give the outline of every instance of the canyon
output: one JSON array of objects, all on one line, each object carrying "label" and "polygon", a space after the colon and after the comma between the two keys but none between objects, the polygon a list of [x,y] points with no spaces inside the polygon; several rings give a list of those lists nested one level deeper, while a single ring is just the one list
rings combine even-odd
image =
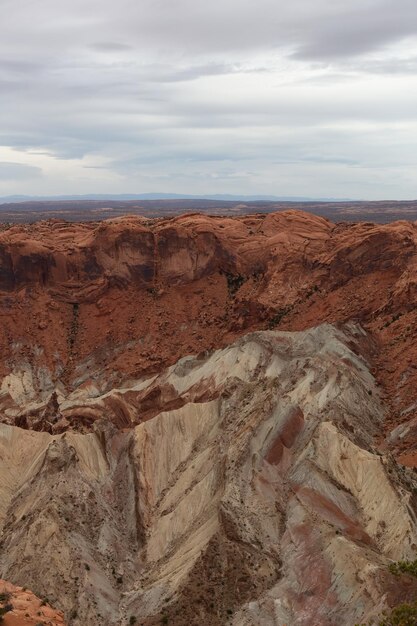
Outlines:
[{"label": "canyon", "polygon": [[[347,625],[378,620],[383,611],[417,598],[417,579],[407,574],[394,574],[389,567],[394,561],[415,559],[417,550],[417,343],[417,223],[338,223],[301,211],[290,210],[276,213],[232,216],[193,214],[152,219],[135,215],[94,222],[72,223],[56,219],[0,227],[0,579],[0,593],[27,594],[34,609],[21,617],[18,606],[3,617],[4,626],[25,624],[112,625],[194,624],[248,626]],[[33,618],[44,598],[45,615]]]}]

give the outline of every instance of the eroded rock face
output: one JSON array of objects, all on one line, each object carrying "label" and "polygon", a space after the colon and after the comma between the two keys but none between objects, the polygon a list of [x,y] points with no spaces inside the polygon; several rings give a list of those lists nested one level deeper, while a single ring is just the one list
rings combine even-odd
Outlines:
[{"label": "eroded rock face", "polygon": [[311,215],[290,211],[276,214],[228,218],[188,215],[172,219],[150,220],[134,217],[78,225],[52,221],[0,231],[0,576],[33,590],[63,611],[68,625],[125,626],[134,618],[145,626],[162,623],[250,626],[350,625],[377,616],[383,608],[417,596],[415,579],[391,576],[387,567],[391,560],[416,557],[416,479],[409,467],[417,467],[416,336],[417,289],[415,284],[417,225],[335,224]]},{"label": "eroded rock face", "polygon": [[[386,425],[387,436],[400,424],[403,428],[390,438],[388,446],[412,466],[417,410],[414,393],[417,382],[415,363],[417,301],[416,274],[417,225],[405,221],[391,224],[333,224],[325,219],[293,210],[275,214],[227,218],[192,214],[170,219],[119,218],[98,223],[72,224],[56,221],[16,226],[0,232],[0,345],[1,407],[13,409],[16,396],[25,395],[30,410],[20,417],[20,426],[54,432],[53,425],[62,418],[59,414],[40,415],[31,401],[44,403],[63,384],[65,391],[77,389],[81,384],[110,390],[123,381],[157,373],[187,354],[197,354],[226,346],[248,332],[261,329],[303,330],[323,322],[342,323],[351,320],[359,321],[376,342],[371,365],[386,394],[389,410]],[[70,428],[89,429],[96,415],[71,416]],[[69,428],[61,419],[61,429]]]},{"label": "eroded rock face", "polygon": [[[338,329],[328,324],[300,333],[265,331],[244,336],[226,348],[204,356],[184,358],[156,376],[128,381],[108,392],[85,384],[59,398],[61,419],[71,420],[71,415],[94,414],[91,433],[27,431],[4,423],[0,427],[0,522],[2,528],[1,575],[36,591],[64,610],[69,625],[127,625],[134,616],[139,624],[203,624],[268,625],[352,624],[378,614],[390,602],[403,599],[417,590],[412,582],[392,577],[387,566],[392,559],[413,558],[417,547],[416,507],[413,494],[417,486],[415,475],[378,450],[375,443],[382,432],[386,408],[363,351],[370,341],[362,327],[352,324]],[[14,407],[27,402],[28,385],[14,383]]]}]

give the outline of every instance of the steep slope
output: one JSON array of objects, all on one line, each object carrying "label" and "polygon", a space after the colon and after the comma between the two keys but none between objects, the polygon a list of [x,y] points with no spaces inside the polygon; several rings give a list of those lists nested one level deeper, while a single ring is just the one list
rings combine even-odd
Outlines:
[{"label": "steep slope", "polygon": [[119,218],[98,223],[68,224],[57,220],[0,229],[0,577],[34,591],[64,612],[67,625],[112,626],[138,623],[148,626],[162,623],[249,626],[351,625],[377,616],[384,608],[417,597],[417,581],[406,575],[394,576],[387,567],[392,560],[417,557],[416,492],[417,443],[416,290],[417,224],[401,222],[388,225],[336,224],[308,214],[290,212],[229,218],[188,215],[172,219]]},{"label": "steep slope", "polygon": [[[414,223],[402,222],[387,225],[361,224],[335,224],[309,214],[290,211],[276,214],[228,218],[188,215],[172,219],[149,220],[132,216],[98,223],[76,224],[54,221],[12,227],[0,233],[0,375],[16,374],[27,401],[49,399],[56,386],[76,389],[81,383],[110,389],[124,380],[158,372],[186,354],[195,354],[225,346],[250,330],[274,328],[300,330],[325,322],[359,321],[375,340],[376,350],[371,364],[386,393],[392,411],[387,423],[388,433],[403,422],[406,435],[392,438],[389,445],[399,453],[413,451],[416,414],[414,391],[417,381],[415,363],[417,292],[415,283],[417,227]],[[11,408],[15,403],[8,393],[10,380],[6,378],[2,386],[2,405]],[[73,421],[71,428],[86,427]],[[36,377],[30,380],[35,365]]]},{"label": "steep slope", "polygon": [[[0,491],[2,535],[0,570],[4,577],[36,590],[64,610],[69,624],[106,625],[136,623],[211,624],[351,624],[417,592],[417,584],[396,579],[388,570],[389,561],[414,556],[417,542],[415,476],[378,451],[375,442],[382,431],[385,408],[365,357],[373,344],[359,325],[349,325],[339,329],[326,325],[301,333],[266,331],[247,335],[228,347],[201,357],[187,357],[154,377],[130,381],[106,393],[92,392],[88,386],[68,394],[61,402],[66,411],[95,411],[94,432],[53,434],[0,425]],[[130,416],[131,423],[118,422],[118,415]]]}]

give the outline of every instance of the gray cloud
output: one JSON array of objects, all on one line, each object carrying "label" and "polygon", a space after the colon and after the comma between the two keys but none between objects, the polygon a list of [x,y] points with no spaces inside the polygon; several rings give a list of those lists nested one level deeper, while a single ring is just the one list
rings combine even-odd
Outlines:
[{"label": "gray cloud", "polygon": [[417,4],[412,0],[403,0],[397,3],[391,0],[365,1],[359,5],[355,2],[342,3],[342,10],[336,14],[326,16],[322,24],[313,26],[312,32],[305,42],[298,44],[296,52],[291,56],[302,59],[338,59],[346,57],[357,57],[371,51],[380,49],[385,46],[410,37],[415,37],[417,33]]},{"label": "gray cloud", "polygon": [[118,42],[106,41],[101,42],[97,42],[90,45],[91,49],[106,53],[119,52],[123,52],[131,50],[131,46],[127,44]]},{"label": "gray cloud", "polygon": [[[387,188],[390,177],[399,197],[416,195],[417,87],[413,77],[417,70],[417,3],[408,0],[292,0],[291,4],[282,0],[217,0],[206,4],[200,0],[140,1],[78,0],[0,1],[0,161],[0,193],[43,192],[154,191],[153,184],[161,185],[155,191],[277,193],[285,195],[317,195],[364,196],[374,184],[375,198]],[[27,159],[27,164],[13,163],[15,151]]]},{"label": "gray cloud", "polygon": [[6,181],[10,180],[17,181],[24,181],[28,179],[38,178],[42,176],[42,171],[40,168],[23,164],[16,163],[10,162],[0,162],[0,180]]}]

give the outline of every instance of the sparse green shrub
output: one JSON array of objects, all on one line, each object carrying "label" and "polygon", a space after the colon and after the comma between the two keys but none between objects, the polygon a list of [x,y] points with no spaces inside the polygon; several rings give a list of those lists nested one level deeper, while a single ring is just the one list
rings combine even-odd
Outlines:
[{"label": "sparse green shrub", "polygon": [[277,326],[282,320],[290,311],[292,309],[288,308],[281,308],[283,309],[278,309],[275,314],[269,319],[268,326],[270,330],[271,330]]},{"label": "sparse green shrub", "polygon": [[72,352],[77,337],[78,331],[79,308],[79,303],[73,303],[73,315],[68,337],[68,341],[70,352]]},{"label": "sparse green shrub", "polygon": [[389,613],[385,612],[376,620],[372,620],[366,624],[355,624],[355,626],[417,626],[417,602],[410,604],[405,603],[393,608]]},{"label": "sparse green shrub", "polygon": [[384,617],[379,623],[379,626],[416,626],[417,622],[417,602],[412,604],[402,604],[394,608],[389,615]]},{"label": "sparse green shrub", "polygon": [[393,574],[398,576],[403,573],[411,575],[417,578],[417,559],[413,561],[400,561],[393,563],[388,566],[389,571]]},{"label": "sparse green shrub", "polygon": [[129,624],[132,625],[136,624],[137,620],[136,616],[131,615],[129,620]]},{"label": "sparse green shrub", "polygon": [[318,285],[314,285],[305,295],[305,299],[308,299],[312,297],[319,289]]},{"label": "sparse green shrub", "polygon": [[228,291],[230,296],[234,296],[236,293],[240,288],[242,286],[246,279],[244,276],[238,274],[236,275],[231,274],[226,272],[225,274],[227,281]]}]

